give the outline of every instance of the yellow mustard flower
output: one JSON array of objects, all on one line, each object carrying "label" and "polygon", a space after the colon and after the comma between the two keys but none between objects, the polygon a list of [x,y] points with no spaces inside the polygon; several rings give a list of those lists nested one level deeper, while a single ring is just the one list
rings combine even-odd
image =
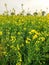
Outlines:
[{"label": "yellow mustard flower", "polygon": [[21,65],[21,62],[17,62],[16,65]]},{"label": "yellow mustard flower", "polygon": [[40,33],[36,31],[36,33],[35,31],[36,35],[40,35]]},{"label": "yellow mustard flower", "polygon": [[2,35],[2,31],[0,31],[0,35]]},{"label": "yellow mustard flower", "polygon": [[12,46],[11,44],[10,48],[14,48],[13,44]]},{"label": "yellow mustard flower", "polygon": [[37,44],[41,41],[36,41],[35,44]]},{"label": "yellow mustard flower", "polygon": [[18,32],[18,36],[19,35],[22,33]]},{"label": "yellow mustard flower", "polygon": [[32,32],[29,32],[29,34],[32,34]]},{"label": "yellow mustard flower", "polygon": [[22,61],[21,53],[19,51],[18,53],[19,57],[19,61]]},{"label": "yellow mustard flower", "polygon": [[23,42],[20,46],[21,47],[25,46],[24,45]]},{"label": "yellow mustard flower", "polygon": [[31,39],[27,37],[27,40],[30,41],[31,41]]},{"label": "yellow mustard flower", "polygon": [[41,34],[35,30],[32,30],[28,33],[30,34],[34,33],[38,35]]},{"label": "yellow mustard flower", "polygon": [[26,42],[26,44],[30,44],[31,39],[27,37]]},{"label": "yellow mustard flower", "polygon": [[18,50],[17,49],[14,45],[11,45],[10,48],[14,50]]},{"label": "yellow mustard flower", "polygon": [[26,28],[23,29],[26,30]]},{"label": "yellow mustard flower", "polygon": [[36,39],[38,36],[35,34],[32,39]]},{"label": "yellow mustard flower", "polygon": [[41,37],[42,41],[45,41],[45,38],[43,37]]},{"label": "yellow mustard flower", "polygon": [[39,40],[45,41],[45,37],[40,37]]},{"label": "yellow mustard flower", "polygon": [[35,30],[32,30],[28,33],[30,34],[35,33]]},{"label": "yellow mustard flower", "polygon": [[31,30],[31,33],[36,32],[36,30]]},{"label": "yellow mustard flower", "polygon": [[16,40],[16,36],[11,36],[11,40],[13,44]]},{"label": "yellow mustard flower", "polygon": [[24,44],[21,45],[24,46]]},{"label": "yellow mustard flower", "polygon": [[20,50],[20,48],[18,44],[17,45],[17,49]]},{"label": "yellow mustard flower", "polygon": [[26,40],[26,44],[30,44],[30,41]]},{"label": "yellow mustard flower", "polygon": [[5,55],[8,53],[5,51],[2,53]]}]

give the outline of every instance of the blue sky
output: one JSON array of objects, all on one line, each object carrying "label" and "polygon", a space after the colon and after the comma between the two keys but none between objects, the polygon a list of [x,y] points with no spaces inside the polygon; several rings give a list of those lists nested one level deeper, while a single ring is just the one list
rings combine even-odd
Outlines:
[{"label": "blue sky", "polygon": [[48,8],[48,13],[49,11],[49,0],[0,0],[0,13],[3,13],[5,11],[5,7],[4,4],[7,3],[8,11],[9,11],[13,8],[15,8],[16,12],[17,13],[21,12],[21,4],[23,3],[24,4],[24,8],[25,12],[28,12],[28,7],[29,9],[29,11],[32,13],[37,10],[40,11],[41,9],[46,11],[46,8]]}]

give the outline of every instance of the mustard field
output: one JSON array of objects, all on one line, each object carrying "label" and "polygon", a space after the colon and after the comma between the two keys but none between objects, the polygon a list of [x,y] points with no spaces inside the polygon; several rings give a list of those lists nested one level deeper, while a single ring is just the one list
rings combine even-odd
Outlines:
[{"label": "mustard field", "polygon": [[26,15],[27,16],[20,15],[15,16],[17,15],[15,15],[11,16],[13,15],[9,16],[6,16],[0,15],[0,65],[49,65],[49,17],[45,16],[33,16],[29,15],[28,16]]}]

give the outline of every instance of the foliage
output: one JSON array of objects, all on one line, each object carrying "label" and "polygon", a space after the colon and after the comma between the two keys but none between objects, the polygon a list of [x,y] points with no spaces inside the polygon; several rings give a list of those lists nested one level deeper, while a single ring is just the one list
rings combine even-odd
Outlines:
[{"label": "foliage", "polygon": [[0,65],[48,65],[49,63],[49,18],[45,16],[39,16],[41,17],[37,16],[30,16],[32,15],[27,16],[19,15],[15,16],[15,15],[8,16],[8,19],[7,16],[4,16],[0,15]]}]

